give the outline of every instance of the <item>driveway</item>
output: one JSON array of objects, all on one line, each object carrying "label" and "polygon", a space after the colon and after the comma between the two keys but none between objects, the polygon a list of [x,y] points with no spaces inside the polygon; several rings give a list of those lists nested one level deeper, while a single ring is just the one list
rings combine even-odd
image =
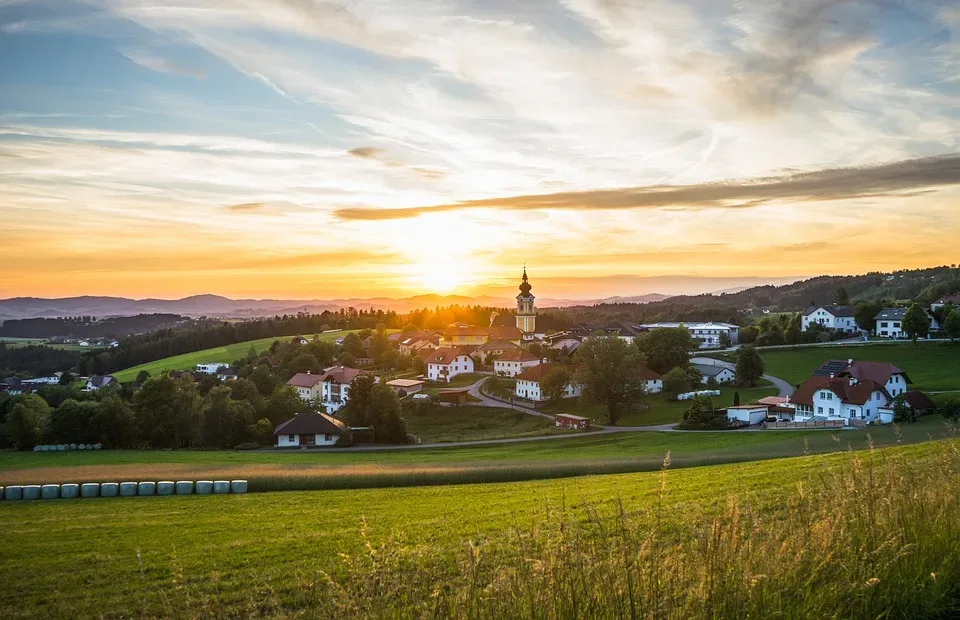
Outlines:
[{"label": "driveway", "polygon": [[[764,374],[763,378],[771,382],[778,390],[778,396],[783,397],[791,396],[795,390],[794,386],[788,382],[772,375]],[[699,364],[712,365],[723,367],[735,370],[735,364],[718,359],[701,357],[691,358],[691,362]]]}]

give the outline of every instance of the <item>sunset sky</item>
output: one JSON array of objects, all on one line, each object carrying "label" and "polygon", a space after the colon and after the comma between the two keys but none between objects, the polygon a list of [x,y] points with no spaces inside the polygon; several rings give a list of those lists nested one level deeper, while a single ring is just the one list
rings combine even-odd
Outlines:
[{"label": "sunset sky", "polygon": [[322,298],[510,291],[526,262],[537,294],[569,297],[716,290],[752,280],[956,264],[960,249],[960,2],[930,0],[354,0],[0,0],[0,297],[98,294],[164,298],[206,293],[247,297]]}]

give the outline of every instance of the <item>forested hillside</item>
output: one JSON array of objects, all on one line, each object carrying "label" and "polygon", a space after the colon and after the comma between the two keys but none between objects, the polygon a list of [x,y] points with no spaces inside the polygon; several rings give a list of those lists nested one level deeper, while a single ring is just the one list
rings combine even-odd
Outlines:
[{"label": "forested hillside", "polygon": [[94,338],[112,338],[117,339],[130,335],[183,325],[193,319],[174,314],[141,314],[135,316],[100,318],[85,316],[58,318],[34,318],[6,320],[0,326],[0,337],[19,338],[41,338],[45,339],[62,338],[87,339]]}]

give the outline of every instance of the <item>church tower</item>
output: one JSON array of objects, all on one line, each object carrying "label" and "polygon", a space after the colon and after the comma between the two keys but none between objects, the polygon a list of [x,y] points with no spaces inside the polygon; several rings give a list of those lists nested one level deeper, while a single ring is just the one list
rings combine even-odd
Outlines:
[{"label": "church tower", "polygon": [[534,334],[536,326],[536,315],[535,298],[531,293],[531,286],[528,282],[526,271],[524,266],[522,281],[519,287],[520,293],[517,298],[516,326],[525,336]]}]

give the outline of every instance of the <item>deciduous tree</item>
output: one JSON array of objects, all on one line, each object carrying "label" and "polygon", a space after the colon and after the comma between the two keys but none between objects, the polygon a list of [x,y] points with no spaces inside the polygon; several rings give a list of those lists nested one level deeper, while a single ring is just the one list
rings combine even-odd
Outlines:
[{"label": "deciduous tree", "polygon": [[603,404],[607,408],[608,423],[616,424],[622,408],[642,397],[644,393],[644,382],[640,376],[640,370],[645,362],[638,348],[629,344],[615,334],[605,334],[598,332],[586,339],[578,349],[577,354],[580,364],[580,368],[577,381],[583,386],[583,399]]},{"label": "deciduous tree", "polygon": [[690,352],[697,348],[697,344],[686,328],[681,327],[675,328],[657,328],[638,336],[635,340],[636,345],[644,357],[649,368],[660,374],[664,374],[675,367],[687,365],[690,359]]},{"label": "deciduous tree", "polygon": [[19,396],[16,403],[10,409],[3,426],[4,433],[10,445],[17,450],[29,450],[40,443],[48,423],[51,411],[49,406],[41,397],[31,394]]},{"label": "deciduous tree", "polygon": [[919,303],[913,303],[905,314],[901,323],[903,332],[907,334],[916,345],[918,338],[925,338],[929,332],[931,325],[930,317]]},{"label": "deciduous tree", "polygon": [[754,386],[762,377],[764,373],[764,362],[758,351],[752,346],[744,346],[738,349],[736,367],[736,381],[742,385],[747,385]]},{"label": "deciduous tree", "polygon": [[559,365],[553,364],[540,382],[542,394],[551,402],[558,402],[564,397],[568,385],[572,378],[570,372],[565,368]]},{"label": "deciduous tree", "polygon": [[960,309],[954,308],[949,314],[945,315],[944,321],[942,327],[943,333],[953,341],[960,337]]}]

